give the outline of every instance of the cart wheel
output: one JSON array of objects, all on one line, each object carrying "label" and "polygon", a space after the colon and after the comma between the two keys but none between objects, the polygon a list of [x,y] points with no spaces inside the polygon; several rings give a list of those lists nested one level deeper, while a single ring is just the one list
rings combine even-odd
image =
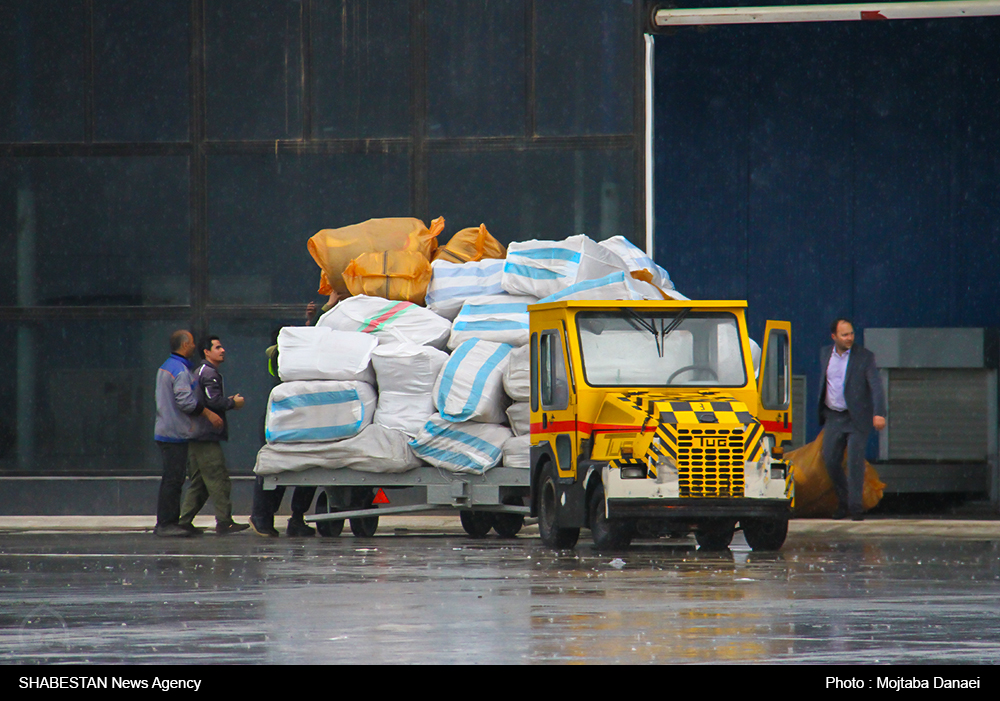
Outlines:
[{"label": "cart wheel", "polygon": [[[515,538],[522,528],[524,523],[524,514],[497,512],[494,516],[493,528],[501,538]],[[506,496],[501,500],[504,505],[520,506],[524,505],[522,497],[512,496]]]},{"label": "cart wheel", "polygon": [[558,549],[569,549],[574,547],[579,537],[579,528],[561,528],[557,526],[558,520],[558,495],[556,475],[551,463],[546,463],[539,478],[538,511],[539,518],[538,522],[541,539],[546,546]]},{"label": "cart wheel", "polygon": [[735,521],[729,520],[713,520],[700,523],[695,535],[700,549],[708,551],[718,551],[727,549],[731,543],[735,530]]},{"label": "cart wheel", "polygon": [[600,550],[620,550],[627,549],[631,542],[634,532],[634,524],[624,520],[608,520],[606,515],[604,486],[602,485],[596,487],[591,497],[589,509],[592,536],[596,547]]},{"label": "cart wheel", "polygon": [[486,536],[494,525],[492,514],[485,512],[466,510],[462,510],[460,514],[461,523],[466,533],[473,538],[482,538]]},{"label": "cart wheel", "polygon": [[[354,518],[349,519],[351,531],[357,537],[373,537],[377,531],[379,516],[368,517]],[[371,489],[365,488],[361,488],[355,492],[352,502],[352,509],[367,509],[373,506],[374,495]]]},{"label": "cart wheel", "polygon": [[775,551],[781,548],[787,536],[788,522],[787,518],[749,518],[740,520],[746,541],[753,551]]},{"label": "cart wheel", "polygon": [[[325,520],[315,522],[317,532],[323,537],[338,537],[342,533],[344,526],[344,520]],[[328,497],[325,491],[320,491],[316,501],[315,510],[316,514],[322,514],[331,513],[328,504]]]}]

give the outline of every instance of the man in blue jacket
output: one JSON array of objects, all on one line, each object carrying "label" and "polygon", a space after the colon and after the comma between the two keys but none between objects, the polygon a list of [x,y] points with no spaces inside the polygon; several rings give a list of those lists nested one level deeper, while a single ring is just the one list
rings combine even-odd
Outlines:
[{"label": "man in blue jacket", "polygon": [[[865,470],[864,454],[871,428],[881,431],[885,427],[886,404],[874,354],[854,342],[854,327],[848,319],[838,317],[831,326],[831,336],[835,345],[823,349],[821,356],[822,373],[819,397],[819,424],[824,427],[823,458],[840,503],[833,518],[842,518],[850,513],[853,520],[862,520],[864,511],[862,500]],[[846,478],[842,466],[845,447],[848,455],[848,469]]]},{"label": "man in blue jacket", "polygon": [[198,401],[195,383],[192,376],[190,358],[196,353],[192,334],[185,330],[177,330],[170,337],[171,355],[158,370],[156,385],[156,401],[157,411],[154,436],[163,458],[163,471],[158,495],[156,535],[162,537],[187,537],[193,535],[193,531],[179,525],[181,497],[187,470],[188,442],[194,435],[194,417],[204,415],[213,425],[221,429],[223,419]]},{"label": "man in blue jacket", "polygon": [[223,377],[219,369],[225,359],[226,352],[218,336],[206,336],[200,342],[198,348],[204,360],[192,371],[197,383],[199,401],[222,417],[222,429],[215,429],[206,421],[198,421],[198,429],[188,448],[188,473],[191,481],[184,497],[180,521],[182,527],[199,532],[193,524],[194,518],[211,496],[214,504],[216,519],[216,534],[223,535],[246,530],[250,525],[234,523],[232,516],[231,483],[220,441],[228,440],[228,428],[227,411],[243,408],[245,401],[239,393],[228,397],[225,393]]}]

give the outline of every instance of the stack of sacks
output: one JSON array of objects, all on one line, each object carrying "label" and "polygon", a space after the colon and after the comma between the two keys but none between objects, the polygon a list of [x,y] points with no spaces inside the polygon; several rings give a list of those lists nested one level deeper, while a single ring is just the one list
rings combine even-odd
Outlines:
[{"label": "stack of sacks", "polygon": [[267,407],[265,430],[267,444],[258,452],[256,474],[272,474],[287,470],[300,470],[312,467],[340,468],[347,467],[376,472],[401,472],[422,464],[407,446],[409,438],[405,433],[372,423],[376,413],[375,373],[371,365],[379,340],[371,334],[320,327],[286,327],[281,330],[278,339],[278,373],[283,382],[272,390]]},{"label": "stack of sacks", "polygon": [[353,330],[379,338],[379,347],[373,354],[373,363],[379,388],[378,404],[375,419],[377,425],[403,432],[409,437],[414,436],[434,411],[432,395],[433,386],[448,356],[443,350],[451,331],[451,324],[436,313],[411,303],[361,295],[344,300],[319,319],[318,326]]},{"label": "stack of sacks", "polygon": [[354,436],[372,422],[375,405],[374,375],[371,368],[371,355],[378,341],[364,334],[314,327],[286,327],[281,330],[278,337],[279,376],[283,382],[273,389],[269,398],[266,416],[266,438],[268,443],[289,443],[337,440]]}]

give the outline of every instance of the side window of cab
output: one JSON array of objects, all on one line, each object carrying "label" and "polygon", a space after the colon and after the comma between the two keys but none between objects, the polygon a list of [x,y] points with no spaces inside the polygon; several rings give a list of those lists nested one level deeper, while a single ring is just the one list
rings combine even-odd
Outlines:
[{"label": "side window of cab", "polygon": [[[538,357],[540,402],[543,410],[559,410],[566,409],[569,403],[568,378],[563,353],[563,345],[559,330],[546,330],[541,332],[538,342]],[[533,395],[533,410],[535,400]]]}]

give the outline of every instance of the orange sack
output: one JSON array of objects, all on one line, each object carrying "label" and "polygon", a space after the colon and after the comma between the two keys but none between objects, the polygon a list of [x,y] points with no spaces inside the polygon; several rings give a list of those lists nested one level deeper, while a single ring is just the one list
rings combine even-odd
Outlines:
[{"label": "orange sack", "polygon": [[[833,484],[828,475],[822,453],[824,432],[822,430],[815,440],[795,450],[786,452],[784,457],[794,465],[795,499],[794,517],[831,517],[838,505],[838,501]],[[886,485],[881,482],[875,469],[866,461],[862,501],[865,511],[874,508],[881,500]],[[846,472],[846,452],[843,466]]]},{"label": "orange sack", "polygon": [[350,262],[343,273],[343,279],[351,295],[361,294],[393,300],[406,301],[423,306],[425,296],[432,274],[432,268],[426,257],[421,253],[413,251],[382,251],[362,254]]},{"label": "orange sack", "polygon": [[350,262],[364,253],[391,251],[409,251],[421,253],[429,262],[437,247],[437,236],[443,231],[445,223],[442,216],[432,222],[429,229],[421,220],[414,218],[395,218],[373,219],[360,223],[336,229],[323,229],[310,238],[307,244],[308,251],[321,269],[320,294],[328,295],[334,290],[341,296],[348,296],[348,288],[342,276]]},{"label": "orange sack", "polygon": [[454,263],[476,262],[485,259],[501,259],[506,258],[506,248],[488,232],[484,223],[478,227],[463,229],[452,236],[448,243],[438,248],[434,255],[433,260],[443,260]]}]

